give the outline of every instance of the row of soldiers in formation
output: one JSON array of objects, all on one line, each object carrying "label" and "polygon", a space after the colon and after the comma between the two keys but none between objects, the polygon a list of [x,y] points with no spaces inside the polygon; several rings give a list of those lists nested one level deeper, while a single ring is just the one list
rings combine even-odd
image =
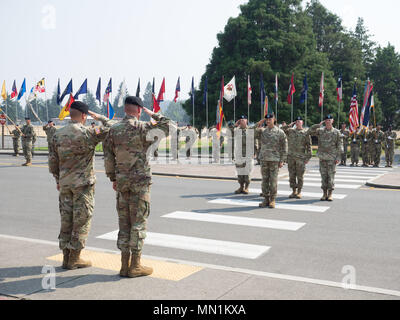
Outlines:
[{"label": "row of soldiers in formation", "polygon": [[[136,97],[126,97],[124,110],[126,115],[122,121],[116,122],[90,111],[87,105],[79,101],[72,103],[70,111],[71,121],[65,126],[56,130],[51,123],[47,127],[49,146],[49,171],[54,176],[59,194],[59,206],[61,218],[61,225],[59,237],[59,246],[63,253],[63,268],[68,269],[91,267],[91,262],[81,259],[81,251],[84,247],[89,233],[94,209],[94,188],[96,181],[93,163],[95,149],[98,143],[103,142],[105,171],[116,193],[119,228],[117,246],[121,251],[121,267],[120,274],[123,278],[150,275],[154,270],[141,264],[141,255],[147,227],[147,222],[150,212],[150,197],[151,171],[147,152],[154,141],[148,141],[148,134],[154,129],[160,129],[166,136],[170,135],[171,128],[178,129],[175,123],[160,114],[156,114],[144,107],[142,100]],[[322,201],[332,201],[336,166],[341,162],[344,151],[342,133],[333,127],[333,117],[329,115],[324,121],[307,129],[303,128],[303,121],[300,117],[293,123],[279,128],[275,123],[274,114],[269,114],[255,126],[249,129],[246,117],[242,117],[236,122],[235,134],[242,145],[242,156],[235,161],[240,187],[235,193],[247,193],[250,182],[250,174],[253,167],[254,155],[246,152],[247,134],[251,129],[257,142],[262,176],[262,193],[263,201],[259,206],[274,208],[277,192],[278,171],[288,162],[290,177],[290,185],[293,190],[290,198],[301,198],[305,168],[312,156],[311,136],[318,136],[318,152],[323,194]],[[103,126],[85,127],[88,113],[97,121],[102,121]],[[139,121],[142,111],[146,113],[153,119],[153,123]],[[24,138],[28,139],[29,135],[24,132]]]}]

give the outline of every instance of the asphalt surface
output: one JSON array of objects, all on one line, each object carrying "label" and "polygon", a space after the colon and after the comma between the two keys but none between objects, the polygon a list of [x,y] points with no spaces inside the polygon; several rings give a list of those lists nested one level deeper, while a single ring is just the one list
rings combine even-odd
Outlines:
[{"label": "asphalt surface", "polygon": [[[229,268],[235,268],[257,272],[287,275],[342,283],[348,269],[354,270],[357,285],[396,291],[400,294],[400,246],[399,191],[369,188],[359,181],[366,173],[360,168],[359,173],[339,168],[340,176],[350,175],[356,178],[344,178],[340,185],[358,185],[355,189],[339,188],[334,192],[347,197],[330,203],[320,202],[318,197],[305,197],[301,200],[291,200],[286,196],[279,196],[277,200],[279,204],[311,205],[311,210],[261,209],[251,205],[261,200],[256,192],[246,196],[232,194],[238,185],[231,181],[177,178],[153,176],[151,211],[148,223],[148,233],[179,236],[260,246],[268,249],[255,258],[238,257],[224,251],[212,253],[169,246],[152,245],[145,242],[144,255],[172,261],[184,261],[214,266],[222,270],[221,277],[227,276]],[[57,242],[60,223],[57,192],[54,180],[47,170],[47,157],[34,157],[34,166],[29,168],[19,166],[24,159],[0,155],[0,204],[0,235],[4,235]],[[98,238],[118,230],[115,195],[105,174],[102,161],[96,158],[96,173],[97,177],[95,210],[87,246],[117,251],[116,241]],[[196,221],[163,217],[174,212],[181,212],[222,217],[235,217],[303,223],[300,229],[292,231],[237,224]],[[275,289],[273,297],[283,299],[300,299],[309,297],[300,289],[309,286],[301,281],[289,284],[267,277],[262,279],[265,285]],[[265,292],[256,288],[260,280],[250,279],[241,293],[224,295],[226,299],[244,298],[265,299]],[[350,295],[342,289],[333,289],[328,286],[318,285],[316,290],[322,298],[368,298],[368,294]],[[322,193],[318,186],[304,187],[304,192]],[[389,299],[398,298],[391,295],[378,295],[379,298]],[[289,191],[289,185],[279,185],[279,190]],[[310,170],[319,170],[312,164],[308,168],[309,174],[316,174]],[[209,278],[210,284],[221,278],[214,275]],[[260,189],[260,182],[255,182],[249,188]],[[254,201],[240,205],[237,200]],[[371,169],[370,176],[381,174]],[[210,203],[210,201],[223,199],[222,203]],[[314,212],[324,207],[329,207],[323,212]],[[239,247],[237,253],[247,251]]]}]

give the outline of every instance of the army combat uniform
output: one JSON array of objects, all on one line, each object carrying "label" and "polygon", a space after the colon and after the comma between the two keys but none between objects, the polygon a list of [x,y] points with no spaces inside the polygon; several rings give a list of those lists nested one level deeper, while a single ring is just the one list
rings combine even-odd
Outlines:
[{"label": "army combat uniform", "polygon": [[385,139],[384,132],[380,130],[374,129],[371,134],[373,143],[372,162],[373,160],[374,167],[379,167],[380,161],[381,161],[382,147],[383,142],[384,144]]},{"label": "army combat uniform", "polygon": [[348,129],[341,129],[340,132],[341,134],[344,152],[342,154],[341,162],[340,164],[344,166],[346,166],[347,158],[347,154],[349,142],[349,139],[350,133]]},{"label": "army combat uniform", "polygon": [[34,126],[25,124],[21,129],[22,133],[23,134],[21,138],[22,142],[23,153],[26,160],[26,163],[22,165],[28,166],[31,165],[32,159],[32,152],[33,144],[35,143],[36,139],[36,134],[34,131]]},{"label": "army combat uniform", "polygon": [[390,131],[386,131],[384,136],[385,140],[384,147],[385,145],[385,156],[386,166],[388,167],[392,167],[394,159],[395,142],[397,137],[397,136],[396,132]]},{"label": "army combat uniform", "polygon": [[362,129],[364,130],[360,133],[361,143],[361,153],[363,164],[362,166],[364,167],[368,167],[369,163],[369,157],[368,138],[368,134],[366,131],[366,129]]},{"label": "army combat uniform", "polygon": [[[253,169],[254,143],[254,128],[247,127],[243,129],[238,127],[234,131],[233,137],[235,146],[234,148],[235,152],[240,152],[241,154],[234,154],[235,162],[235,166],[237,173],[238,177],[238,181],[240,188],[234,192],[237,194],[241,193],[246,194],[250,193],[248,189],[251,182],[251,178],[250,176]],[[239,149],[239,143],[242,146]],[[251,143],[248,145],[247,143]]]},{"label": "army combat uniform", "polygon": [[320,172],[322,181],[322,185],[321,187],[324,193],[323,197],[320,199],[323,201],[327,200],[332,201],[332,193],[334,189],[335,183],[336,165],[335,161],[340,161],[342,156],[343,150],[343,143],[340,131],[334,128],[329,130],[319,124],[315,124],[317,125],[312,126],[310,130],[311,135],[318,137],[318,156],[320,160]]},{"label": "army combat uniform", "polygon": [[287,160],[289,173],[290,183],[290,187],[293,191],[289,198],[296,198],[301,199],[301,191],[303,187],[304,178],[304,174],[306,169],[306,163],[311,159],[312,155],[312,146],[311,137],[309,134],[309,130],[305,129],[300,130],[286,126],[282,127],[287,137],[288,143],[288,158]]},{"label": "army combat uniform", "polygon": [[[57,130],[54,135],[52,141],[51,153],[49,155],[49,169],[55,178],[60,187],[59,200],[59,206],[61,218],[61,225],[59,237],[59,248],[63,250],[64,256],[63,267],[69,269],[75,269],[83,266],[80,265],[80,251],[85,247],[85,243],[89,233],[94,206],[95,183],[96,179],[94,171],[94,161],[95,149],[98,143],[104,140],[112,122],[103,116],[99,116],[99,120],[103,123],[104,127],[89,128],[80,123],[72,120],[65,126]],[[90,263],[84,262],[84,266],[90,266]]]},{"label": "army combat uniform", "polygon": [[284,131],[275,126],[271,129],[267,127],[257,128],[255,134],[256,139],[258,139],[260,144],[260,152],[259,154],[261,166],[262,182],[262,193],[265,200],[260,205],[260,207],[265,207],[269,206],[274,209],[277,192],[278,175],[280,162],[284,163],[287,159],[287,154],[288,150],[287,139]]},{"label": "army combat uniform", "polygon": [[353,133],[350,138],[351,138],[350,144],[351,152],[351,166],[358,166],[360,154],[360,146],[363,142],[362,135],[358,135],[357,133]]},{"label": "army combat uniform", "polygon": [[19,151],[20,145],[19,140],[21,136],[21,132],[17,129],[15,129],[11,132],[12,136],[13,146],[14,152],[14,156],[18,157],[19,153]]},{"label": "army combat uniform", "polygon": [[374,163],[375,152],[374,143],[375,145],[373,131],[372,129],[369,129],[367,134],[367,138],[368,142],[367,145],[367,155],[368,165],[373,165]]},{"label": "army combat uniform", "polygon": [[53,126],[50,126],[46,125],[42,127],[45,132],[47,137],[48,146],[49,150],[49,154],[50,153],[53,151],[51,150],[52,146],[52,139],[57,129]]},{"label": "army combat uniform", "polygon": [[[147,141],[146,137],[150,130],[155,129],[161,129],[167,137],[168,135],[170,120],[158,114],[155,114],[151,117],[158,123],[154,124],[147,122],[140,121],[135,117],[126,115],[122,121],[112,126],[108,135],[104,143],[105,147],[105,168],[107,177],[113,182],[116,182],[117,196],[117,209],[119,220],[119,230],[117,243],[117,247],[121,250],[122,264],[120,275],[132,277],[151,274],[152,270],[145,269],[144,273],[130,269],[140,265],[140,258],[144,241],[146,237],[147,220],[150,213],[150,198],[151,170],[147,153],[153,141]],[[131,267],[128,266],[131,252],[132,256]]]}]

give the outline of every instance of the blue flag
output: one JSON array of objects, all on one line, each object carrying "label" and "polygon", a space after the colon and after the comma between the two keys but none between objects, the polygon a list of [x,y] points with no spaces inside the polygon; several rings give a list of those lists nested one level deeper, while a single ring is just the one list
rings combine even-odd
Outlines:
[{"label": "blue flag", "polygon": [[78,99],[80,94],[87,94],[87,79],[85,79],[85,80],[76,94],[75,93],[74,99]]},{"label": "blue flag", "polygon": [[370,94],[369,95],[367,104],[365,110],[364,117],[362,125],[365,127],[367,127],[369,126],[370,116],[370,111],[372,102],[373,92],[374,91],[370,90]]},{"label": "blue flag", "polygon": [[152,93],[154,96],[155,92],[155,79],[153,76],[152,90]]},{"label": "blue flag", "polygon": [[114,110],[110,102],[108,102],[107,115],[109,119],[113,119],[115,114]]},{"label": "blue flag", "polygon": [[264,106],[266,95],[263,79],[263,77],[261,74],[260,87],[260,91],[261,101],[261,105]]},{"label": "blue flag", "polygon": [[20,100],[26,91],[26,81],[24,77],[24,80],[21,86],[21,88],[17,98],[18,102]]},{"label": "blue flag", "polygon": [[139,78],[136,92],[136,97],[140,97],[140,78]]},{"label": "blue flag", "polygon": [[60,105],[61,102],[60,97],[61,93],[60,84],[60,79],[58,79],[57,92],[56,101],[58,106],[59,105]]},{"label": "blue flag", "polygon": [[73,91],[72,83],[72,79],[71,79],[64,91],[60,98],[60,103],[62,102],[65,96],[72,93]]},{"label": "blue flag", "polygon": [[96,92],[96,100],[98,100],[100,105],[101,103],[101,77],[99,77],[99,79]]},{"label": "blue flag", "polygon": [[304,80],[303,81],[303,87],[301,93],[300,103],[304,103],[307,99],[308,90],[307,75],[306,73]]},{"label": "blue flag", "polygon": [[206,105],[207,101],[208,85],[208,78],[206,75],[205,81],[204,90],[203,105]]}]

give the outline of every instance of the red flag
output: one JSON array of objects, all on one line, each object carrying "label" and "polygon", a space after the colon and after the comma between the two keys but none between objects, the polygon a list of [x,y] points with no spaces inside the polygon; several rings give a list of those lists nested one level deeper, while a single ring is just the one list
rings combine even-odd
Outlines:
[{"label": "red flag", "polygon": [[163,80],[158,96],[157,100],[158,104],[163,101],[164,101],[165,87],[165,78],[163,78]]},{"label": "red flag", "polygon": [[152,96],[153,96],[153,112],[156,113],[160,111],[161,109],[159,104],[155,97],[154,93]]},{"label": "red flag", "polygon": [[294,72],[292,75],[291,82],[289,87],[288,96],[287,100],[289,104],[292,104],[293,94],[296,92],[294,84]]},{"label": "red flag", "polygon": [[324,73],[322,73],[320,87],[319,103],[319,107],[322,107],[323,106],[324,98]]}]

